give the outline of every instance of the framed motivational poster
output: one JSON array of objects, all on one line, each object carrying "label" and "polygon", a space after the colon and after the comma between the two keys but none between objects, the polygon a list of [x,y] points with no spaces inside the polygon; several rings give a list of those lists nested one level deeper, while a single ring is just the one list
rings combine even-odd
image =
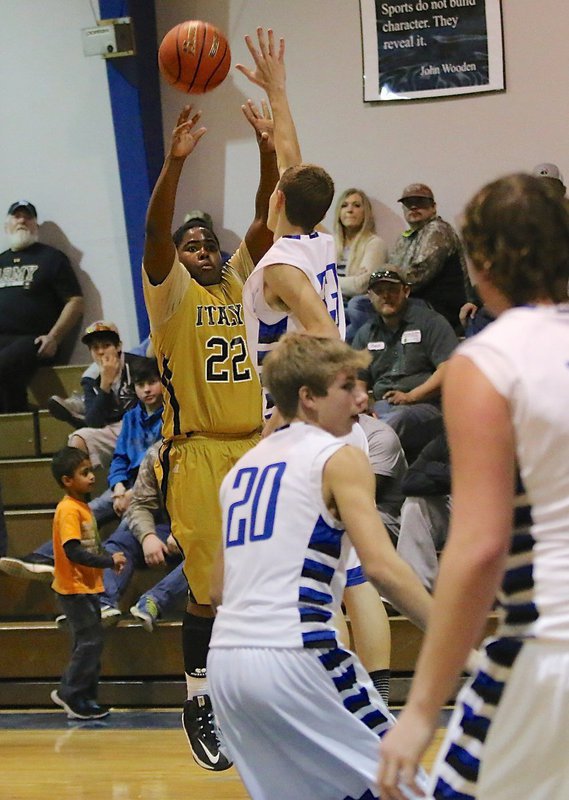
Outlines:
[{"label": "framed motivational poster", "polygon": [[505,89],[501,4],[499,0],[360,0],[362,31],[364,74],[364,101],[408,100],[501,90]]}]

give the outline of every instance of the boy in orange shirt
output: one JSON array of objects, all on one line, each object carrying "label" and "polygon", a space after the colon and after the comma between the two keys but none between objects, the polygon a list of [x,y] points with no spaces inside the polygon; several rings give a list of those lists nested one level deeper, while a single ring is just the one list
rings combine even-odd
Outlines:
[{"label": "boy in orange shirt", "polygon": [[59,689],[51,692],[52,701],[65,710],[70,719],[99,719],[109,714],[109,708],[98,705],[97,692],[101,656],[104,640],[98,595],[103,591],[103,569],[110,567],[120,572],[127,559],[122,552],[110,554],[102,550],[95,519],[86,501],[95,481],[92,465],[85,453],[77,448],[65,447],[53,456],[51,467],[54,477],[67,493],[56,508],[53,526],[54,564],[54,579],[52,587],[57,594],[62,609],[67,618],[72,642],[71,658],[61,679]]}]

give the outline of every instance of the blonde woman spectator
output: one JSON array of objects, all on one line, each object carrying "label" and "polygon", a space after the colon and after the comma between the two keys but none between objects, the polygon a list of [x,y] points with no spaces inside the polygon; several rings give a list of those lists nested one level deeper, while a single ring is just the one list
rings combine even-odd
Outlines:
[{"label": "blonde woman spectator", "polygon": [[336,205],[334,223],[334,236],[336,245],[338,274],[344,300],[348,305],[349,324],[346,338],[351,341],[356,331],[373,312],[366,294],[369,276],[387,261],[387,248],[385,243],[375,232],[375,222],[371,205],[368,197],[361,189],[348,188],[341,195]]}]

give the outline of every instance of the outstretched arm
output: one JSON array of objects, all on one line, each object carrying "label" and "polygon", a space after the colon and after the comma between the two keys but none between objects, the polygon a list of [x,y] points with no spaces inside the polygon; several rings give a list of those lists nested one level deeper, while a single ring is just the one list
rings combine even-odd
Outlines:
[{"label": "outstretched arm", "polygon": [[257,28],[258,50],[249,35],[244,38],[255,64],[255,69],[249,69],[239,63],[235,67],[251,81],[265,90],[270,102],[274,120],[275,143],[279,173],[281,174],[290,167],[300,164],[302,160],[300,147],[286,92],[286,78],[284,61],[285,43],[281,36],[277,46],[273,30],[269,29],[266,35],[263,28]]},{"label": "outstretched arm", "polygon": [[269,200],[279,178],[276,160],[273,130],[273,122],[268,105],[263,99],[260,110],[251,99],[242,108],[243,114],[256,133],[257,144],[259,148],[260,166],[260,178],[255,200],[255,216],[245,236],[245,241],[254,264],[256,264],[273,243],[273,234],[267,227]]},{"label": "outstretched arm", "polygon": [[201,115],[199,111],[192,115],[192,106],[186,106],[180,114],[172,135],[170,147],[150,200],[146,218],[146,231],[143,262],[145,271],[152,282],[158,284],[165,280],[172,267],[175,251],[171,230],[177,189],[182,169],[186,158],[194,149],[197,143],[206,131],[203,127],[193,131]]}]

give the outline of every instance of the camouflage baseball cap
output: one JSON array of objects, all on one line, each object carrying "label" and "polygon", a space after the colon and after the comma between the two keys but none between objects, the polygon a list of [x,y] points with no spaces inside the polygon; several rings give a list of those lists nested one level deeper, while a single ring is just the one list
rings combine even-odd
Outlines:
[{"label": "camouflage baseball cap", "polygon": [[417,197],[427,198],[434,201],[434,196],[432,191],[429,186],[421,183],[414,183],[405,187],[400,198],[398,200],[399,203],[406,199]]}]

